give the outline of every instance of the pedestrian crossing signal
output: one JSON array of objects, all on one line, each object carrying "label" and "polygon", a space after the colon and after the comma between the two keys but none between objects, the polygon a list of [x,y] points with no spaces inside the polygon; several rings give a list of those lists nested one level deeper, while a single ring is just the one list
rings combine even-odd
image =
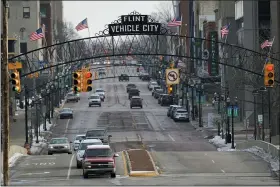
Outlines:
[{"label": "pedestrian crossing signal", "polygon": [[18,71],[17,70],[11,73],[11,75],[12,81],[11,79],[12,86],[13,84],[12,91],[18,92],[22,92],[21,91],[20,76]]}]

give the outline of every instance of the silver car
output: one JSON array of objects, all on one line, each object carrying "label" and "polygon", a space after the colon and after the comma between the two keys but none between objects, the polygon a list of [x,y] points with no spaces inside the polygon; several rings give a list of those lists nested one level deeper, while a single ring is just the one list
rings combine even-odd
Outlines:
[{"label": "silver car", "polygon": [[182,108],[178,109],[175,111],[173,119],[175,122],[180,121],[184,121],[189,122],[189,115],[187,110],[185,109],[180,109]]},{"label": "silver car", "polygon": [[48,148],[48,155],[52,155],[54,153],[65,153],[72,154],[71,144],[70,146],[71,142],[72,143],[71,141],[69,142],[68,138],[62,137],[64,138],[52,138],[49,143]]},{"label": "silver car", "polygon": [[85,139],[85,134],[81,134],[83,135],[77,135],[74,141],[73,146],[75,152],[78,148],[82,140]]},{"label": "silver car", "polygon": [[84,153],[87,148],[88,145],[103,145],[102,141],[99,139],[84,139],[86,140],[82,140],[78,148],[78,150],[76,154],[76,158],[77,168],[81,168],[82,166],[82,162]]}]

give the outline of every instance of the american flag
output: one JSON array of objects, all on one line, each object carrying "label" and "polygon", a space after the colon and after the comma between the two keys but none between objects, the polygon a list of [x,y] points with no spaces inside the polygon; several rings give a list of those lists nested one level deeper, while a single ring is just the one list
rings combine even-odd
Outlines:
[{"label": "american flag", "polygon": [[223,37],[224,39],[224,36],[228,35],[229,31],[229,28],[230,24],[226,24],[228,25],[223,26],[221,30],[222,39]]},{"label": "american flag", "polygon": [[35,32],[31,33],[30,38],[31,41],[35,41],[41,38],[44,38],[45,37],[44,30],[44,24],[43,27],[36,30]]},{"label": "american flag", "polygon": [[182,24],[182,17],[177,17],[175,20],[175,18],[170,22],[169,22],[167,26],[170,27],[174,27],[183,25]]},{"label": "american flag", "polygon": [[274,41],[270,42],[267,40],[266,40],[261,44],[261,48],[264,49],[266,47],[272,47],[273,43],[273,42]]},{"label": "american flag", "polygon": [[86,18],[78,24],[78,25],[74,28],[78,31],[88,28],[87,18]]}]

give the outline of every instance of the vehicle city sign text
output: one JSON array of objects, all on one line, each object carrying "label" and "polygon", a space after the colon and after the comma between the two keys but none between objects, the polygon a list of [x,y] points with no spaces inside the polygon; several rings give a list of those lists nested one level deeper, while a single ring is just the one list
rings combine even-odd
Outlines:
[{"label": "vehicle city sign text", "polygon": [[109,29],[109,34],[112,35],[117,35],[136,34],[160,34],[161,24],[159,23],[150,23],[148,20],[148,15],[122,15],[121,18],[121,23],[119,24],[110,24],[108,25]]}]

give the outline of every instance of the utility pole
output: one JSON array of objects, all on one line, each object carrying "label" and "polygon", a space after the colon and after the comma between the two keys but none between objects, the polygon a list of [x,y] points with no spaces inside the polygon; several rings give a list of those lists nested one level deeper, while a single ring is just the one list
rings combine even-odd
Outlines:
[{"label": "utility pole", "polygon": [[8,186],[9,180],[9,163],[8,159],[9,159],[8,155],[9,149],[9,127],[10,129],[9,120],[9,103],[10,105],[9,96],[9,82],[8,61],[8,4],[7,0],[3,0],[3,48],[3,52],[2,56],[3,60],[1,66],[2,79],[4,79],[0,81],[3,83],[3,88],[1,89],[1,93],[3,98],[3,102],[2,107],[3,115],[2,120],[3,118],[3,124],[2,122],[4,132],[3,145],[3,170],[4,186]]}]

